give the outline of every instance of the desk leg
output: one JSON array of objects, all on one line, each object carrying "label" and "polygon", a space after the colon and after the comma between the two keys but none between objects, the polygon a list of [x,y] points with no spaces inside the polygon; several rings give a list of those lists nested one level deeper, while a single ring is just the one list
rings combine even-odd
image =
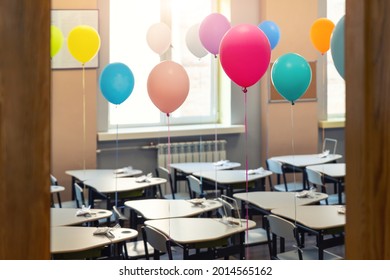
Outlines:
[{"label": "desk leg", "polygon": [[244,231],[245,232],[241,232],[239,238],[239,242],[240,250],[239,248],[240,254],[240,258],[241,260],[245,260],[246,259],[245,252],[245,245],[244,247],[245,240],[245,236],[246,232]]},{"label": "desk leg", "polygon": [[61,197],[60,198],[60,194],[58,191],[57,196],[57,198],[59,206],[59,208],[62,208]]},{"label": "desk leg", "polygon": [[324,256],[323,241],[323,235],[320,233],[317,238],[318,254],[318,256],[319,260],[323,260]]},{"label": "desk leg", "polygon": [[343,204],[342,199],[343,186],[341,181],[338,181],[338,187],[337,185],[338,191],[337,189],[338,193],[338,200],[340,205]]}]

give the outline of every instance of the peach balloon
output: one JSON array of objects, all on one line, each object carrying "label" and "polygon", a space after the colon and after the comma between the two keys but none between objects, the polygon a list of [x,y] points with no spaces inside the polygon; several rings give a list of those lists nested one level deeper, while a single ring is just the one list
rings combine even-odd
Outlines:
[{"label": "peach balloon", "polygon": [[166,113],[168,115],[180,107],[187,98],[189,91],[189,77],[183,66],[172,61],[163,61],[153,68],[149,75],[147,82],[147,88],[149,96],[154,105],[162,112]]}]

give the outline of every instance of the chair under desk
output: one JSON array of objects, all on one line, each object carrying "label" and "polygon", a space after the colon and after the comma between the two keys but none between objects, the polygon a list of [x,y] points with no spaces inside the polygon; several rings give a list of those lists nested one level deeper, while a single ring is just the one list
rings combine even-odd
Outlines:
[{"label": "chair under desk", "polygon": [[71,177],[72,195],[72,199],[76,198],[75,197],[74,184],[77,183],[83,186],[83,182],[90,179],[99,178],[111,178],[132,177],[143,174],[141,170],[131,168],[127,168],[115,169],[82,169],[68,170],[64,172]]},{"label": "chair under desk", "polygon": [[58,226],[56,227],[51,227],[51,243],[50,248],[53,259],[79,259],[100,257],[101,252],[103,248],[109,245],[120,245],[127,240],[135,239],[138,235],[138,231],[132,229],[120,228],[112,229],[112,236],[110,237],[103,235],[93,235],[97,228],[95,227],[69,226]]},{"label": "chair under desk", "polygon": [[238,190],[246,191],[246,181],[250,184],[254,182],[253,189],[261,190],[265,190],[265,178],[273,174],[272,172],[265,170],[261,172],[251,172],[244,170],[239,170],[235,169],[233,170],[224,170],[204,171],[194,172],[193,175],[203,180],[208,181],[212,183],[216,183],[218,188],[226,190],[226,196],[232,197],[235,190],[240,189]]},{"label": "chair under desk", "polygon": [[[223,222],[222,219],[208,218],[174,218],[170,219],[147,220],[145,224],[158,230],[167,236],[168,236],[171,241],[183,247],[183,259],[201,259],[206,258],[211,259],[223,257],[238,253],[241,259],[245,259],[245,248],[244,244],[245,236],[245,231],[255,227],[256,223],[250,220],[246,221],[243,219],[241,225],[234,225]],[[202,247],[205,248],[212,248],[213,244],[226,238],[232,238],[238,235],[238,239],[237,243],[231,245],[223,248],[218,248],[217,250],[209,251],[192,255],[189,254],[190,249]]]},{"label": "chair under desk", "polygon": [[298,193],[292,192],[261,191],[255,191],[257,192],[240,193],[234,194],[233,197],[236,198],[242,202],[242,209],[246,209],[245,203],[250,205],[248,206],[258,211],[260,214],[265,215],[270,214],[273,209],[306,205],[315,204],[321,201],[326,199],[329,195],[319,192],[315,192],[313,196],[308,195],[303,197],[299,197]]},{"label": "chair under desk", "polygon": [[[271,210],[272,214],[277,215],[297,223],[298,228],[304,232],[308,232],[317,235],[317,243],[319,259],[323,259],[324,253],[324,249],[344,244],[344,229],[346,221],[345,216],[345,212],[341,211],[344,206],[328,205],[306,205],[302,206],[277,208]],[[325,235],[327,235],[332,233],[332,237],[325,239]]]},{"label": "chair under desk", "polygon": [[211,171],[220,170],[227,170],[236,168],[241,166],[241,164],[236,162],[224,161],[214,163],[212,162],[196,162],[174,163],[170,163],[170,167],[173,171],[173,176],[174,190],[177,191],[177,185],[178,181],[187,180],[187,176],[197,172]]},{"label": "chair under desk", "polygon": [[310,169],[314,171],[316,171],[322,174],[329,181],[335,182],[337,185],[338,202],[339,204],[343,204],[342,198],[342,194],[344,190],[344,181],[346,173],[346,164],[344,163],[326,163],[328,164],[323,164],[307,166],[306,169]]},{"label": "chair under desk", "polygon": [[302,173],[303,183],[305,189],[307,184],[305,169],[307,166],[314,165],[329,163],[335,163],[338,159],[342,158],[342,155],[336,154],[330,154],[326,155],[320,154],[303,154],[299,155],[293,155],[275,156],[270,159],[275,160],[289,166],[291,170],[295,171],[296,170]]},{"label": "chair under desk", "polygon": [[51,208],[51,226],[67,226],[80,225],[85,223],[89,223],[97,221],[101,219],[107,218],[112,215],[112,211],[107,210],[103,209],[90,209],[90,214],[86,215],[76,215],[80,209],[74,208]]},{"label": "chair under desk", "polygon": [[102,194],[107,197],[107,209],[111,209],[111,200],[115,199],[115,195],[119,193],[128,193],[141,190],[152,187],[157,185],[166,183],[166,180],[161,178],[148,178],[144,181],[140,182],[139,183],[138,178],[130,177],[124,177],[120,178],[112,177],[100,177],[96,178],[90,179],[84,181],[84,185],[88,187],[89,198],[93,198],[96,193]]},{"label": "chair under desk", "polygon": [[138,213],[143,216],[146,220],[150,220],[171,218],[188,217],[192,217],[215,210],[222,206],[222,204],[215,200],[204,200],[200,199],[188,200],[157,199],[143,199],[141,200],[131,200],[125,202],[125,206]]}]

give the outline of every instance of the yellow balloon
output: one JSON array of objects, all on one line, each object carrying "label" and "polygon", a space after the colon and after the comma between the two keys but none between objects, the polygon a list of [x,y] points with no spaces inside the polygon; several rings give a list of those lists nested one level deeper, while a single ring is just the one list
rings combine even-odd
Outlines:
[{"label": "yellow balloon", "polygon": [[315,48],[323,54],[329,50],[330,46],[330,40],[335,24],[330,20],[326,18],[318,18],[313,24],[310,31],[310,35],[311,41]]},{"label": "yellow balloon", "polygon": [[62,47],[64,38],[62,32],[57,26],[51,25],[51,44],[50,55],[52,59],[59,51]]},{"label": "yellow balloon", "polygon": [[85,25],[81,25],[72,29],[69,33],[67,40],[68,48],[72,56],[77,60],[83,64],[93,59],[98,52],[100,47],[100,38],[98,32],[93,28],[89,26]]}]

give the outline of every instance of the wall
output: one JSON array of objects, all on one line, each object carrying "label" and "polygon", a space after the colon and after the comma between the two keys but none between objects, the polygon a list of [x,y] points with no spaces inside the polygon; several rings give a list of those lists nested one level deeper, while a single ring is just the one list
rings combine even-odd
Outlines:
[{"label": "wall", "polygon": [[[96,106],[97,84],[97,73],[96,69],[89,69],[85,71],[85,113],[86,121],[84,126],[83,121],[84,108],[83,101],[83,74],[81,69],[69,69],[65,70],[52,70],[51,123],[51,147],[52,151],[51,156],[51,172],[58,180],[60,184],[66,187],[66,192],[61,194],[63,201],[70,199],[71,189],[70,177],[65,174],[65,170],[76,169],[91,168],[96,168]],[[75,0],[52,0],[52,9],[97,9],[97,4],[96,0],[85,0],[81,1]],[[68,34],[64,34],[65,39]],[[85,141],[84,138],[84,129],[85,131]]]},{"label": "wall", "polygon": [[[168,142],[166,138],[158,137],[151,139],[122,141],[118,144],[118,148],[126,147],[127,150],[106,152],[102,152],[96,155],[96,149],[116,149],[117,145],[115,141],[96,143],[96,120],[101,113],[100,108],[96,106],[96,99],[100,99],[97,84],[97,77],[99,73],[95,70],[88,70],[86,78],[87,82],[87,142],[85,156],[83,152],[83,139],[82,110],[80,98],[81,94],[81,70],[71,70],[61,71],[57,70],[53,72],[52,152],[52,171],[62,184],[68,188],[65,199],[70,198],[70,178],[64,172],[68,169],[82,169],[84,157],[88,168],[115,168],[119,166],[131,165],[141,169],[145,172],[154,172],[156,165],[156,150],[145,150],[139,148],[150,143]],[[232,115],[231,119],[233,124],[243,124],[246,112],[248,121],[247,134],[218,135],[218,139],[227,139],[228,159],[240,162],[244,167],[247,160],[249,169],[264,166],[266,157],[283,154],[300,153],[316,153],[318,149],[319,135],[317,120],[317,102],[297,102],[293,107],[288,103],[268,103],[268,94],[270,83],[270,76],[268,72],[260,82],[248,89],[247,98],[247,109],[244,103],[244,95],[239,87],[232,83],[232,92],[231,99]],[[316,60],[318,54],[309,41],[309,30],[312,23],[317,17],[317,6],[316,1],[304,0],[290,1],[286,0],[246,0],[244,6],[240,0],[231,0],[232,12],[232,25],[243,23],[259,24],[262,20],[269,19],[275,21],[281,29],[282,37],[278,45],[272,52],[272,61],[286,52],[298,52],[310,61]],[[99,1],[79,1],[53,0],[53,9],[95,9],[100,7]],[[188,141],[199,140],[200,137],[173,137],[171,141]],[[102,43],[102,49],[108,48],[106,44],[106,30],[101,33]],[[203,136],[203,140],[213,139],[213,136]],[[102,57],[101,66],[105,61],[104,54],[98,54]]]},{"label": "wall", "polygon": [[[265,159],[272,156],[287,154],[291,154],[314,153],[318,152],[317,101],[305,102],[296,102],[293,106],[289,103],[285,102],[279,103],[268,103],[268,92],[271,84],[269,71],[267,76],[262,79],[261,89],[262,93],[261,108],[262,112],[261,116],[262,136],[262,158]],[[293,52],[297,53],[305,57],[309,61],[315,61],[319,55],[310,42],[310,28],[312,24],[317,17],[318,12],[317,1],[301,0],[294,1],[284,0],[268,0],[262,2],[262,8],[264,20],[272,20],[279,26],[281,37],[277,46],[273,49],[271,61],[273,62],[280,56],[286,53]]]}]

